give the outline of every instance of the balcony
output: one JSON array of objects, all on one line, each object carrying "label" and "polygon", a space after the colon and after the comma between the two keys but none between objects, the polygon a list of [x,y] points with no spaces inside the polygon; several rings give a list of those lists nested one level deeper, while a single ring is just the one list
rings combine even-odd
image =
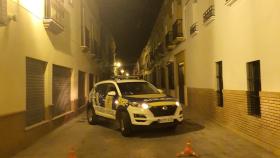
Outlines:
[{"label": "balcony", "polygon": [[63,21],[64,17],[64,13],[63,0],[46,0],[45,3],[45,17],[43,21],[43,22],[45,29],[46,29],[56,34],[60,33],[64,30]]},{"label": "balcony", "polygon": [[214,5],[212,5],[204,12],[203,16],[203,20],[204,24],[208,24],[213,21],[215,20],[215,10]]},{"label": "balcony", "polygon": [[227,6],[231,6],[236,0],[225,0],[225,5]]},{"label": "balcony", "polygon": [[0,27],[2,25],[6,25],[8,17],[7,12],[7,0],[0,0]]},{"label": "balcony", "polygon": [[176,44],[177,43],[181,42],[185,40],[183,32],[183,20],[181,19],[177,19],[175,23],[173,25],[173,36],[174,34],[173,39]]},{"label": "balcony", "polygon": [[156,55],[156,57],[160,59],[161,58],[165,56],[165,50],[163,42],[159,44],[155,51]]},{"label": "balcony", "polygon": [[199,30],[198,32],[198,25],[199,24],[195,23],[190,27],[190,35],[192,36],[196,36],[194,35],[198,34]]},{"label": "balcony", "polygon": [[153,51],[149,52],[149,59],[147,63],[147,66],[148,70],[151,70],[154,66],[156,62],[156,58],[155,53],[156,52]]},{"label": "balcony", "polygon": [[91,45],[90,49],[89,54],[92,58],[95,58],[98,51],[97,41],[95,40],[91,40]]},{"label": "balcony", "polygon": [[173,32],[171,31],[170,31],[166,34],[165,40],[166,48],[169,50],[171,50],[175,48],[175,44],[173,42],[173,38],[174,40],[173,36]]},{"label": "balcony", "polygon": [[90,37],[90,32],[88,28],[87,27],[83,27],[82,29],[81,40],[81,47],[83,52],[89,52],[90,50],[90,44],[91,40]]}]

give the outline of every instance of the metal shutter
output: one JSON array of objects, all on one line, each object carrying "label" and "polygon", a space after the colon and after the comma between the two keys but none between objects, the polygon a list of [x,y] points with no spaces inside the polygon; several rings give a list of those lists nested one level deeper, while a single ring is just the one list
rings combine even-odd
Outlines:
[{"label": "metal shutter", "polygon": [[29,58],[26,58],[26,125],[29,126],[40,122],[45,119],[44,118],[44,94],[45,96],[44,87],[44,75],[46,67],[46,62],[41,61]]},{"label": "metal shutter", "polygon": [[64,113],[71,110],[71,102],[70,98],[71,92],[71,69],[56,65],[54,65],[53,68],[53,100],[54,108],[53,115],[56,116]]},{"label": "metal shutter", "polygon": [[80,107],[84,105],[85,105],[85,73],[81,71],[79,71],[78,76],[78,106]]}]

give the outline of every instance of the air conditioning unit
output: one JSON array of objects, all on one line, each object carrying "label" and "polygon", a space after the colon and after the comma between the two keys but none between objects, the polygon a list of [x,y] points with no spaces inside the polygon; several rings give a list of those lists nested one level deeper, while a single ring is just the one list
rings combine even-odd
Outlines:
[{"label": "air conditioning unit", "polygon": [[8,19],[7,10],[7,0],[0,0],[0,25],[5,25],[6,24]]}]

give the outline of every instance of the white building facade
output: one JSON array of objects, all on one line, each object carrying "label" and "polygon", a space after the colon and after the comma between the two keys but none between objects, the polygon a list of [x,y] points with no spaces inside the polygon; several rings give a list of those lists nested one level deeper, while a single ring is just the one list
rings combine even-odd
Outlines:
[{"label": "white building facade", "polygon": [[206,117],[211,118],[224,126],[234,130],[255,142],[277,153],[280,149],[280,85],[278,81],[280,80],[280,73],[277,71],[280,66],[278,61],[280,48],[278,43],[280,36],[280,31],[277,29],[280,25],[278,18],[280,14],[280,2],[276,0],[262,1],[232,0],[165,0],[149,41],[143,51],[139,60],[141,74],[148,80],[153,82],[170,94],[177,97],[180,101],[186,105],[189,110]]}]

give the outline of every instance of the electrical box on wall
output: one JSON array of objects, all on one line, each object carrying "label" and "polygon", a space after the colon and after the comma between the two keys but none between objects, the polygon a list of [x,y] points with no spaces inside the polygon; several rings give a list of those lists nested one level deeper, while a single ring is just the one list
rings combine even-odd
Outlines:
[{"label": "electrical box on wall", "polygon": [[7,12],[7,0],[0,0],[0,25],[5,25],[7,22],[8,17]]}]

